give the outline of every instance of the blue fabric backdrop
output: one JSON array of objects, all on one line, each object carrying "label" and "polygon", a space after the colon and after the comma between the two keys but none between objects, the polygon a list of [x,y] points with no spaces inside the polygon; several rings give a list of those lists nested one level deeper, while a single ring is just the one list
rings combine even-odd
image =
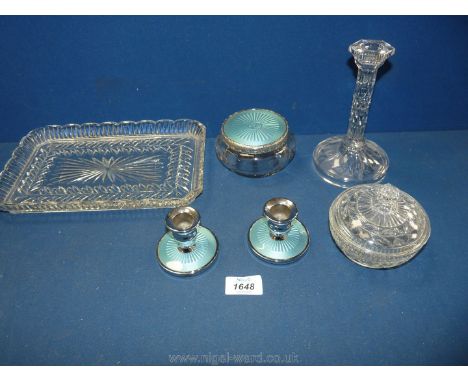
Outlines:
[{"label": "blue fabric backdrop", "polygon": [[369,132],[416,130],[463,129],[468,127],[466,60],[468,56],[468,19],[464,17],[1,17],[0,22],[1,47],[0,74],[0,141],[17,141],[32,128],[53,124],[168,118],[195,118],[207,124],[209,136],[215,136],[224,118],[232,112],[248,107],[267,107],[285,115],[295,133],[345,132],[355,79],[354,67],[347,49],[349,44],[361,38],[385,39],[396,47],[396,53],[379,77],[369,120]]}]

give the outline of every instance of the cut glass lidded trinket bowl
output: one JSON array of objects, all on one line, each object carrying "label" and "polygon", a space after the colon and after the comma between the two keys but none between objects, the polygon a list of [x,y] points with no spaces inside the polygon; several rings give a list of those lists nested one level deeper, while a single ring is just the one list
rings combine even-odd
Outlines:
[{"label": "cut glass lidded trinket bowl", "polygon": [[55,126],[49,126],[33,130],[23,138],[0,175],[0,209],[14,213],[154,208],[186,205],[195,199],[203,190],[203,168],[206,127],[200,122],[192,120],[160,120],[152,121],[128,122]]},{"label": "cut glass lidded trinket bowl", "polygon": [[357,264],[371,268],[391,268],[404,264],[415,256],[428,241],[431,230],[429,218],[422,206],[411,196],[390,184],[372,184],[355,186],[341,193],[333,202],[329,211],[329,222],[331,234],[337,245],[347,257]]}]

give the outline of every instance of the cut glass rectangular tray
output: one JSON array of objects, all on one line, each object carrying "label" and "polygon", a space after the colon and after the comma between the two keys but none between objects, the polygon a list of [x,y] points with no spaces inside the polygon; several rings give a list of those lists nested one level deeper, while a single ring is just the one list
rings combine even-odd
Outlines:
[{"label": "cut glass rectangular tray", "polygon": [[130,209],[171,207],[189,204],[203,191],[203,165],[206,128],[200,122],[192,120],[160,120],[156,121],[91,123],[79,125],[49,126],[33,130],[23,138],[0,174],[0,210],[14,213]]}]

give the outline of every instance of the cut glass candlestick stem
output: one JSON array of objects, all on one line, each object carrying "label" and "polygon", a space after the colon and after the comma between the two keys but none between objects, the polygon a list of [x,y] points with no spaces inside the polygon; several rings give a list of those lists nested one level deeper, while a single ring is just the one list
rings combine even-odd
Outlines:
[{"label": "cut glass candlestick stem", "polygon": [[347,134],[343,136],[335,136],[322,141],[316,148],[313,155],[315,167],[319,175],[327,182],[340,187],[350,187],[358,184],[378,182],[384,178],[388,168],[388,158],[384,150],[375,143],[364,138],[364,133],[367,123],[368,114],[378,69],[382,66],[387,59],[394,54],[395,49],[386,42],[378,40],[360,40],[349,47],[349,51],[353,54],[358,71],[356,86],[353,96],[352,107],[349,120]]}]

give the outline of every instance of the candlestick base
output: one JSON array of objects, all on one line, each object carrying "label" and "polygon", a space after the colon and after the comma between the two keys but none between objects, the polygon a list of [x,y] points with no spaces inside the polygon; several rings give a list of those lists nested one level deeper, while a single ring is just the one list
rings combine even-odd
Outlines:
[{"label": "candlestick base", "polygon": [[205,227],[199,226],[197,234],[193,246],[189,247],[181,247],[181,243],[175,239],[173,235],[168,232],[163,236],[158,244],[157,251],[157,260],[163,269],[172,274],[180,276],[192,276],[208,268],[216,260],[218,245],[217,240],[213,233]]},{"label": "candlestick base", "polygon": [[169,211],[166,217],[166,227],[167,231],[158,243],[157,250],[157,259],[163,269],[170,273],[180,276],[190,276],[198,273],[206,269],[213,263],[217,256],[218,243],[214,234],[208,229],[200,225],[200,215],[194,208],[187,206],[182,206]]},{"label": "candlestick base", "polygon": [[249,230],[248,237],[250,247],[254,253],[256,255],[263,260],[276,264],[287,263],[297,260],[305,253],[309,245],[309,234],[305,226],[297,219],[298,211],[295,203],[290,200],[285,198],[278,197],[271,199],[264,204],[264,216],[253,223]]},{"label": "candlestick base", "polygon": [[289,263],[297,260],[307,251],[309,244],[309,233],[303,224],[296,219],[293,220],[290,231],[283,236],[273,237],[269,229],[267,219],[263,217],[253,223],[249,230],[248,238],[250,247],[256,256],[268,262],[279,264],[284,263]]},{"label": "candlestick base", "polygon": [[313,158],[316,170],[320,177],[327,182],[338,187],[347,188],[359,184],[379,182],[384,178],[389,166],[389,161],[387,155],[383,149],[374,142],[366,139],[358,140],[351,140],[346,136],[335,136],[325,140],[318,144],[313,153]]}]

